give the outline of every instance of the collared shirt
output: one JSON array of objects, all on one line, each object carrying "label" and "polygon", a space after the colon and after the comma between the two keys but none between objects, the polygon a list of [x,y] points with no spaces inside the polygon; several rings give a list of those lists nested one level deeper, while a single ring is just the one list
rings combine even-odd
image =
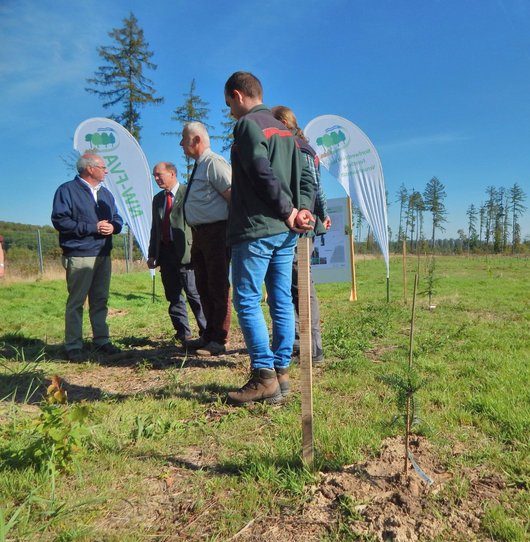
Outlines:
[{"label": "collared shirt", "polygon": [[[170,191],[164,190],[164,196],[165,194],[164,200],[163,217],[165,214],[167,202],[167,193],[170,192],[172,193],[172,198],[173,204],[174,206],[176,194],[179,187],[179,182],[177,181],[175,185]],[[169,232],[171,241],[173,241],[173,230],[170,226]]]},{"label": "collared shirt", "polygon": [[[169,191],[172,193],[173,198],[173,202],[174,204],[176,194],[179,187],[179,183],[177,180],[177,182],[173,188]],[[165,213],[167,197],[164,200],[164,210],[163,208],[164,213]],[[165,193],[167,194],[168,191],[164,190]]]},{"label": "collared shirt", "polygon": [[101,183],[94,187],[84,179],[79,176],[77,178],[89,188],[96,203],[98,202],[97,195],[98,192],[101,187]]},{"label": "collared shirt", "polygon": [[231,167],[223,157],[211,151],[211,149],[206,149],[196,161],[197,166],[186,197],[185,208],[186,221],[192,226],[196,226],[226,220],[228,216],[228,203],[221,194],[231,187]]}]

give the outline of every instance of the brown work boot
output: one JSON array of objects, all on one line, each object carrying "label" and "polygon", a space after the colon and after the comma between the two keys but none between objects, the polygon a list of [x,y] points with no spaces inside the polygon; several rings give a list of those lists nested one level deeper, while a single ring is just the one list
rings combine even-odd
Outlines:
[{"label": "brown work boot", "polygon": [[191,350],[195,350],[204,347],[207,343],[208,345],[208,341],[201,336],[202,337],[196,338],[198,339],[187,340],[184,342],[184,346]]},{"label": "brown work boot", "polygon": [[280,388],[281,394],[284,399],[289,395],[290,388],[288,371],[288,367],[283,368],[276,368],[275,370]]},{"label": "brown work boot", "polygon": [[282,396],[275,369],[253,369],[250,380],[241,388],[237,391],[229,392],[227,400],[231,404],[240,406],[261,401],[272,404],[282,401]]},{"label": "brown work boot", "polygon": [[224,344],[218,343],[214,341],[211,341],[206,344],[200,348],[196,349],[195,353],[200,356],[214,356],[226,353],[226,348]]}]

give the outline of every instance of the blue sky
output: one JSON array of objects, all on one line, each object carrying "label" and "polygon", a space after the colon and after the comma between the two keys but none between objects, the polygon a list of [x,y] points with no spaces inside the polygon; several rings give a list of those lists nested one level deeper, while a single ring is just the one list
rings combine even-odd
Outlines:
[{"label": "blue sky", "polygon": [[[455,236],[459,228],[467,229],[466,208],[483,203],[487,185],[510,187],[517,181],[530,196],[530,1],[524,0],[249,0],[245,2],[134,1],[116,0],[104,4],[90,0],[52,0],[49,4],[32,0],[0,0],[0,146],[3,164],[0,179],[0,220],[48,225],[53,194],[58,185],[71,177],[61,157],[70,155],[75,128],[86,118],[109,115],[98,98],[85,92],[86,80],[101,63],[95,47],[112,43],[106,32],[121,26],[123,18],[133,11],[143,29],[159,69],[147,73],[165,104],[142,109],[142,146],[151,167],[159,160],[183,161],[178,138],[160,135],[179,127],[170,117],[195,77],[199,95],[210,103],[210,123],[220,128],[224,81],[235,70],[250,70],[263,81],[265,104],[292,106],[302,127],[319,114],[341,115],[359,126],[370,138],[380,154],[390,201],[389,222],[395,236],[397,229],[396,193],[401,184],[421,191],[434,175],[446,186],[448,218],[446,235]],[[326,177],[327,196],[339,195],[341,189]],[[524,236],[530,235],[530,210],[521,222]]]}]

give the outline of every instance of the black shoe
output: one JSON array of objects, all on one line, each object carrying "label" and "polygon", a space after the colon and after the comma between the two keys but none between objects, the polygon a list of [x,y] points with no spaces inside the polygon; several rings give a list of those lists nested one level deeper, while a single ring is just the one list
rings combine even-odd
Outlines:
[{"label": "black shoe", "polygon": [[192,350],[196,350],[202,348],[210,342],[202,336],[196,339],[186,340],[185,345],[188,349]]},{"label": "black shoe", "polygon": [[200,356],[215,356],[226,353],[226,347],[224,344],[218,343],[214,341],[211,341],[206,344],[200,348],[196,349],[196,354]]},{"label": "black shoe", "polygon": [[175,333],[174,337],[176,341],[177,342],[184,346],[186,343],[192,339],[192,336],[190,335],[186,335],[176,332],[178,333]]},{"label": "black shoe", "polygon": [[109,342],[105,344],[101,345],[96,345],[96,352],[111,355],[121,353],[121,349],[120,349]]},{"label": "black shoe", "polygon": [[71,350],[67,350],[66,353],[66,358],[70,361],[77,362],[81,362],[86,360],[86,356],[83,353],[81,349],[73,349]]},{"label": "black shoe", "polygon": [[315,365],[320,365],[324,363],[325,361],[324,354],[321,350],[320,352],[316,352],[318,353],[312,357],[312,364]]}]

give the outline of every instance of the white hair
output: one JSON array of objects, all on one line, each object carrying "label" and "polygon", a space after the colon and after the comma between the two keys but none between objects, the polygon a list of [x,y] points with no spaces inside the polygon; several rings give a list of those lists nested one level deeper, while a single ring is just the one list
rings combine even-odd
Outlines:
[{"label": "white hair", "polygon": [[97,167],[99,164],[97,157],[99,156],[96,152],[92,151],[93,152],[88,152],[84,154],[77,160],[76,167],[79,174],[80,174],[87,170],[88,167]]},{"label": "white hair", "polygon": [[203,143],[208,147],[210,147],[210,138],[206,128],[204,124],[197,121],[192,121],[194,122],[189,122],[184,125],[184,129],[191,135],[198,135]]}]

